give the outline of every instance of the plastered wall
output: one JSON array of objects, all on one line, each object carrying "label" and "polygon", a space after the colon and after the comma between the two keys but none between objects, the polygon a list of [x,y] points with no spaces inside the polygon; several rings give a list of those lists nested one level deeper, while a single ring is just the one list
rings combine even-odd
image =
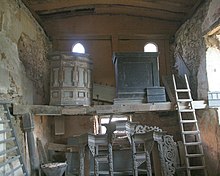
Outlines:
[{"label": "plastered wall", "polygon": [[[49,90],[48,73],[49,70],[47,58],[47,54],[50,47],[50,43],[43,30],[42,29],[21,1],[11,0],[1,0],[0,4],[0,99],[22,104],[48,104],[48,97],[47,95]],[[40,117],[34,117],[35,126],[34,137],[40,137],[43,143],[44,144],[49,138],[49,134],[48,128],[41,128],[44,126],[49,126],[46,117],[38,118]],[[22,129],[22,117],[17,116],[13,122],[16,130],[23,153],[28,160],[27,145],[24,133]]]}]

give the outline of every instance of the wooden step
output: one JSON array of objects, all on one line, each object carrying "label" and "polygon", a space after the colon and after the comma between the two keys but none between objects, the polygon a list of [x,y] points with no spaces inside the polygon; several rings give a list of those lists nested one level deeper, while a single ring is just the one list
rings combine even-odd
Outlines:
[{"label": "wooden step", "polygon": [[177,99],[177,102],[192,102],[194,100],[190,99]]},{"label": "wooden step", "polygon": [[199,134],[201,132],[199,131],[182,131],[182,134]]},{"label": "wooden step", "polygon": [[95,159],[99,162],[102,163],[108,163],[108,155],[98,155],[96,157],[95,155]]},{"label": "wooden step", "polygon": [[0,156],[1,156],[14,151],[18,149],[18,147],[16,146],[7,150],[3,151],[0,152]]},{"label": "wooden step", "polygon": [[13,162],[17,160],[22,156],[19,155],[14,157],[10,159],[9,159],[2,163],[0,163],[0,168],[7,165],[8,164]]},{"label": "wooden step", "polygon": [[202,144],[201,140],[200,142],[187,142],[183,144],[187,146],[201,145]]},{"label": "wooden step", "polygon": [[205,169],[205,166],[191,166],[187,169],[194,170],[198,170]]},{"label": "wooden step", "polygon": [[192,158],[195,157],[204,157],[204,154],[186,154],[186,157]]},{"label": "wooden step", "polygon": [[[18,169],[22,169],[23,165],[22,163],[21,165],[20,165],[13,169],[9,172],[5,174],[5,176],[9,176],[14,174]],[[22,174],[25,175],[27,174]]]},{"label": "wooden step", "polygon": [[176,89],[176,92],[190,92],[190,89]]},{"label": "wooden step", "polygon": [[197,123],[197,120],[181,120],[180,123]]},{"label": "wooden step", "polygon": [[191,112],[195,112],[195,109],[179,109],[179,112],[186,112],[184,113]]},{"label": "wooden step", "polygon": [[0,124],[3,124],[11,122],[8,120],[0,120]]},{"label": "wooden step", "polygon": [[13,130],[11,129],[6,129],[4,130],[0,130],[0,135],[2,133],[11,132]]},{"label": "wooden step", "polygon": [[12,138],[8,138],[4,140],[2,140],[1,139],[0,144],[13,141],[14,139],[15,141],[15,137],[10,137]]}]

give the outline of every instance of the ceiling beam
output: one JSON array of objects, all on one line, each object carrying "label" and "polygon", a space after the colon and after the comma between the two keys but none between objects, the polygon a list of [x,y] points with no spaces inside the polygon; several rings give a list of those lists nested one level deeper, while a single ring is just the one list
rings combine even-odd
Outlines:
[{"label": "ceiling beam", "polygon": [[181,22],[182,20],[186,15],[185,13],[181,13],[171,12],[163,10],[156,10],[146,9],[140,8],[142,9],[129,7],[113,6],[100,6],[100,5],[95,8],[84,7],[84,10],[71,9],[69,9],[69,8],[64,11],[63,9],[48,11],[40,12],[38,13],[40,17],[45,18],[54,18],[58,17],[58,18],[74,16],[89,15],[124,15],[136,17],[144,17],[169,21],[177,22]]},{"label": "ceiling beam", "polygon": [[69,8],[74,7],[87,6],[106,5],[113,5],[128,6],[132,7],[145,8],[156,9],[165,10],[173,12],[186,12],[189,10],[187,6],[184,7],[183,5],[165,1],[163,0],[157,0],[156,2],[145,0],[147,1],[133,0],[97,0],[93,1],[89,0],[77,0],[79,1],[73,0],[61,0],[63,1],[58,0],[54,0],[52,1],[44,1],[41,3],[39,2],[35,4],[33,3],[32,2],[31,7],[36,11],[49,11],[53,10]]}]

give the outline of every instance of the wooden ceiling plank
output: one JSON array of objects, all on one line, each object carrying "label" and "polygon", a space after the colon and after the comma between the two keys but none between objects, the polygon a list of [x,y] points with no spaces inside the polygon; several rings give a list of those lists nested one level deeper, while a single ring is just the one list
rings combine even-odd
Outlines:
[{"label": "wooden ceiling plank", "polygon": [[63,1],[57,0],[53,0],[55,1],[49,1],[51,2],[46,1],[43,3],[33,4],[32,2],[31,7],[36,11],[43,11],[59,9],[63,9],[73,7],[86,6],[91,5],[89,6],[100,5],[116,5],[127,6],[143,8],[148,8],[165,10],[177,12],[186,12],[189,10],[188,7],[181,5],[183,6],[174,3],[163,1],[151,2],[153,1],[145,1],[145,2],[138,0],[132,0],[134,1],[128,0],[98,0],[94,1],[88,0],[83,0],[75,1],[77,0],[72,1],[68,0],[61,0]]},{"label": "wooden ceiling plank", "polygon": [[51,18],[49,19],[55,18],[59,18],[70,17],[88,15],[122,15],[134,17],[150,18],[153,19],[164,20],[172,22],[181,22],[184,17],[185,17],[184,14],[171,13],[160,11],[155,12],[155,11],[134,11],[130,11],[123,9],[124,10],[118,9],[111,10],[109,9],[99,9],[94,13],[81,12],[79,13],[67,13],[59,14],[61,13],[56,14],[56,13],[44,15],[40,15],[40,16],[42,19],[46,19]]},{"label": "wooden ceiling plank", "polygon": [[118,14],[134,16],[144,17],[148,17],[160,19],[173,21],[177,21],[177,22],[184,18],[186,14],[182,13],[176,13],[160,10],[152,10],[154,11],[147,9],[142,9],[127,7],[123,8],[117,7],[113,7],[115,8],[96,8],[95,12],[97,13],[95,14]]}]

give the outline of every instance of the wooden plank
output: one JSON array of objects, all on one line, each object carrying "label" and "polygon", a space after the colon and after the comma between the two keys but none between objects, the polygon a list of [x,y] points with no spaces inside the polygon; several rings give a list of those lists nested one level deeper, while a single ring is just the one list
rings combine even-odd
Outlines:
[{"label": "wooden plank", "polygon": [[[181,12],[180,13],[176,12],[168,11],[161,9],[154,9],[154,10],[146,8],[139,8],[127,6],[124,6],[123,8],[120,6],[112,6],[110,7],[100,7],[96,8],[96,14],[112,14],[117,15],[117,14],[133,16],[140,17],[146,17],[160,19],[172,21],[177,21],[177,22],[182,20],[186,14]],[[162,14],[164,15],[161,15]]]},{"label": "wooden plank", "polygon": [[21,115],[27,113],[32,113],[36,115],[61,115],[62,113],[62,107],[60,106],[56,106],[40,105],[27,105],[13,104],[13,114],[16,115]]},{"label": "wooden plank", "polygon": [[88,8],[88,6],[93,7],[99,5],[97,6],[104,5],[117,5],[122,7],[123,8],[127,6],[130,7],[148,8],[153,9],[159,9],[174,12],[186,12],[190,9],[185,5],[180,5],[175,3],[163,1],[162,0],[157,2],[157,3],[149,1],[141,1],[121,0],[110,0],[112,1],[106,0],[99,0],[93,1],[89,0],[73,1],[66,1],[54,0],[49,2],[45,1],[44,3],[32,3],[30,6],[36,11],[41,12],[48,11],[52,12],[56,11],[67,10],[65,9],[71,10],[71,8],[78,7],[82,6],[82,9],[84,6]]},{"label": "wooden plank", "polygon": [[118,39],[121,40],[147,40],[145,39],[150,40],[158,40],[156,39],[161,40],[159,39],[163,40],[167,40],[165,39],[169,40],[171,36],[167,34],[131,34],[133,35],[129,34],[131,35],[127,34],[118,34]]},{"label": "wooden plank", "polygon": [[176,101],[174,88],[173,83],[172,77],[171,75],[169,76],[162,76],[162,80],[163,84],[165,87],[166,92],[171,102],[175,103]]},{"label": "wooden plank", "polygon": [[48,160],[45,150],[41,141],[38,137],[36,141],[37,141],[37,147],[39,156],[40,164],[48,163]]},{"label": "wooden plank", "polygon": [[130,34],[114,34],[111,36],[112,35],[100,34],[70,34],[72,35],[64,34],[61,35],[57,35],[54,37],[52,38],[55,40],[61,40],[59,41],[66,40],[112,40],[112,44],[114,43],[114,47],[113,44],[112,46],[115,52],[116,51],[117,51],[118,44],[116,40],[116,39],[121,40],[144,40],[148,39],[154,40],[158,39],[159,40],[169,40],[171,36],[167,34]]},{"label": "wooden plank", "polygon": [[108,105],[100,105],[94,106],[95,109],[97,114],[103,114],[126,113],[140,112],[155,111],[170,111],[174,110],[173,105],[171,102],[163,102],[161,103],[155,103],[137,104],[126,104]]},{"label": "wooden plank", "polygon": [[74,146],[71,146],[63,144],[52,143],[48,143],[47,146],[48,150],[58,151],[63,152],[78,152],[79,151],[78,147]]},{"label": "wooden plank", "polygon": [[62,115],[80,115],[93,114],[95,113],[95,109],[91,106],[65,106],[67,107],[63,107],[61,111],[62,111]]},{"label": "wooden plank", "polygon": [[[31,112],[32,113],[36,115],[49,115],[47,116],[56,115],[92,115],[111,114],[132,113],[148,112],[163,111],[173,111],[175,110],[174,105],[174,103],[170,102],[159,102],[161,103],[157,103],[135,104],[126,104],[106,105],[84,106],[69,106],[63,107],[59,106],[37,105],[22,105],[14,104],[13,107],[13,114],[16,115],[20,115]],[[195,109],[205,109],[207,105],[206,105],[205,101],[201,100],[202,101],[193,101],[193,103],[195,107]]]}]

